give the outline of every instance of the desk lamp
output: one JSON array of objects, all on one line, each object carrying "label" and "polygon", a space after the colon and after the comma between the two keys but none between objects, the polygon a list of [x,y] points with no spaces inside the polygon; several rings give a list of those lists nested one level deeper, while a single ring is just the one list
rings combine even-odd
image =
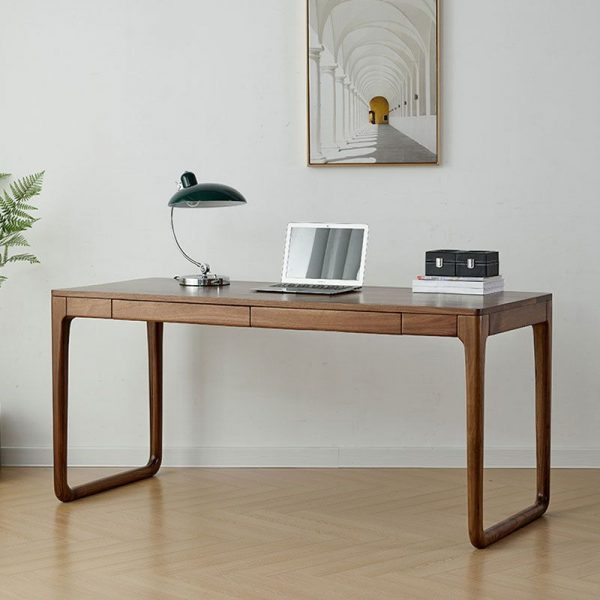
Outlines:
[{"label": "desk lamp", "polygon": [[169,204],[171,208],[171,227],[175,243],[185,258],[200,269],[199,274],[174,277],[181,285],[198,287],[209,286],[222,286],[229,285],[229,278],[225,276],[219,276],[210,272],[210,267],[207,263],[199,262],[193,259],[182,249],[175,232],[173,213],[175,208],[210,208],[242,205],[246,204],[245,198],[236,190],[226,185],[210,183],[198,184],[196,176],[190,172],[185,172],[181,177],[181,186],[178,192],[170,199]]}]

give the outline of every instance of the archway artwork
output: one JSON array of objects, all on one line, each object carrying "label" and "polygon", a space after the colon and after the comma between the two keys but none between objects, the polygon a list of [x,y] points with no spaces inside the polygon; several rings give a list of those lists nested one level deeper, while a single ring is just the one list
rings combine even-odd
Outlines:
[{"label": "archway artwork", "polygon": [[439,95],[438,0],[308,0],[308,59],[309,165],[389,164],[438,164],[438,113]]}]

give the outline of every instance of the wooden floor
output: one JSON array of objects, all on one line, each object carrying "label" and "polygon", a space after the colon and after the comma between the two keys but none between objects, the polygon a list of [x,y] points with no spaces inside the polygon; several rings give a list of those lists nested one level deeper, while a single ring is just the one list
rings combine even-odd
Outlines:
[{"label": "wooden floor", "polygon": [[[485,551],[474,550],[468,542],[466,527],[465,473],[461,470],[411,469],[166,469],[156,478],[70,504],[60,504],[53,496],[50,469],[1,469],[0,474],[0,598],[33,600],[70,599],[333,600],[576,599],[600,599],[600,470],[558,470],[553,473],[553,498],[547,516]],[[526,470],[493,470],[486,477],[487,518],[496,521],[533,500],[534,472]],[[106,473],[103,469],[78,469],[72,474],[76,483]]]}]

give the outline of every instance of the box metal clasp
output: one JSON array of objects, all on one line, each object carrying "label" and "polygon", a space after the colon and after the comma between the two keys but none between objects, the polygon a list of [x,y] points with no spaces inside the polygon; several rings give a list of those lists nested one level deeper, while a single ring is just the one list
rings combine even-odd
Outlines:
[{"label": "box metal clasp", "polygon": [[436,268],[442,268],[444,263],[444,259],[442,258],[436,258]]},{"label": "box metal clasp", "polygon": [[467,268],[470,269],[474,269],[475,267],[475,259],[473,258],[468,258],[467,261]]}]

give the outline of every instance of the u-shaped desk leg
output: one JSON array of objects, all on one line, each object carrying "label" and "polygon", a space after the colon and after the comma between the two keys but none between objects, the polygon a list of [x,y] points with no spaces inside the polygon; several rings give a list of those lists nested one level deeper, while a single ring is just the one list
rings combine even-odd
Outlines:
[{"label": "u-shaped desk leg", "polygon": [[73,318],[67,315],[65,298],[55,296],[52,300],[52,355],[53,377],[53,426],[54,448],[54,484],[56,497],[63,502],[68,502],[153,476],[158,472],[162,459],[162,355],[163,323],[147,322],[149,369],[150,428],[150,457],[145,466],[89,482],[72,488],[68,482],[68,377],[70,324]]},{"label": "u-shaped desk leg", "polygon": [[477,548],[485,548],[543,515],[548,508],[550,496],[550,440],[551,418],[551,303],[547,303],[547,321],[533,325],[535,361],[537,490],[534,504],[484,530],[483,525],[484,438],[484,384],[486,343],[489,332],[489,316],[459,317],[459,336],[465,348],[467,396],[467,460],[468,482],[468,524],[471,543]]}]

